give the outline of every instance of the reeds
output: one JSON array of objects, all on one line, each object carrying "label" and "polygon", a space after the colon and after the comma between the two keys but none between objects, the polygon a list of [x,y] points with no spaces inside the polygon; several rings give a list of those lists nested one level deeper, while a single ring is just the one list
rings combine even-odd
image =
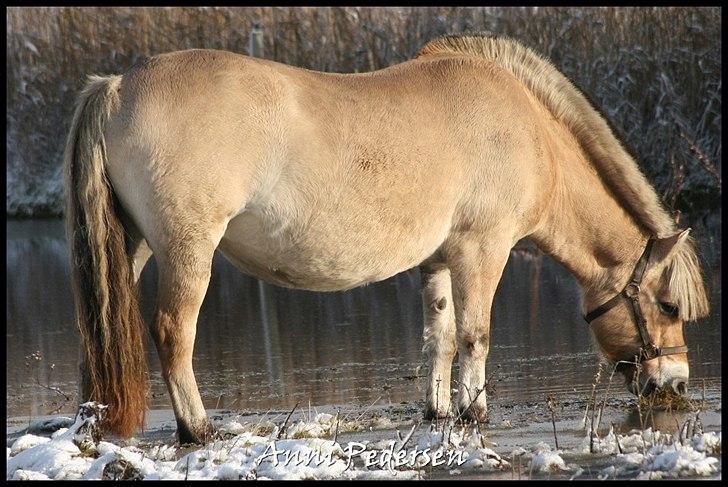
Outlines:
[{"label": "reeds", "polygon": [[650,411],[654,409],[670,411],[692,411],[697,407],[697,403],[693,401],[687,396],[678,394],[667,388],[656,390],[652,395],[639,395],[638,399],[641,409]]},{"label": "reeds", "polygon": [[688,225],[707,219],[716,224],[719,214],[721,150],[721,79],[720,8],[558,8],[530,7],[508,8],[483,7],[463,8],[433,7],[361,8],[204,7],[164,8],[54,8],[7,8],[7,97],[8,215],[58,215],[61,211],[60,167],[62,150],[76,96],[87,73],[122,73],[144,56],[186,48],[214,48],[246,53],[250,28],[257,22],[262,28],[265,57],[285,63],[320,70],[344,72],[370,71],[412,58],[425,42],[442,34],[484,30],[513,37],[550,58],[558,68],[575,81],[612,122],[667,202],[681,211]]}]

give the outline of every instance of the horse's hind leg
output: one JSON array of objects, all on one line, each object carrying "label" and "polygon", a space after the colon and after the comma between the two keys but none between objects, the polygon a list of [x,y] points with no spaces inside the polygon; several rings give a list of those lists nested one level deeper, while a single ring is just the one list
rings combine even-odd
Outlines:
[{"label": "horse's hind leg", "polygon": [[216,243],[212,240],[180,240],[176,244],[170,245],[159,255],[155,253],[159,271],[159,279],[157,309],[151,329],[160,358],[163,376],[168,387],[177,423],[177,432],[181,443],[197,443],[204,442],[212,431],[198,389],[192,367],[192,359],[198,314],[209,283],[212,259]]},{"label": "horse's hind leg", "polygon": [[464,418],[482,421],[487,418],[485,363],[489,350],[490,315],[493,298],[509,255],[510,243],[496,241],[492,242],[475,241],[465,237],[448,249],[447,255],[453,281],[453,292],[455,300],[459,372],[458,397],[458,409]]},{"label": "horse's hind leg", "polygon": [[451,405],[450,397],[452,361],[457,350],[456,343],[456,330],[450,271],[444,264],[427,264],[420,266],[422,281],[422,301],[424,315],[423,354],[428,366],[425,419],[430,419],[446,417],[450,412]]}]

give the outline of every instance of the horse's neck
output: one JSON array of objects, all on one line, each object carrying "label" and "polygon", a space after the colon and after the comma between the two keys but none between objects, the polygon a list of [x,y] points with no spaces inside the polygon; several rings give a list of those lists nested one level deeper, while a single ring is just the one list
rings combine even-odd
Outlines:
[{"label": "horse's neck", "polygon": [[577,279],[585,290],[591,290],[593,294],[609,294],[624,285],[634,264],[642,253],[647,236],[604,185],[600,178],[585,159],[579,148],[565,145],[554,164],[559,164],[553,196],[542,225],[531,237],[542,250],[564,265]]}]

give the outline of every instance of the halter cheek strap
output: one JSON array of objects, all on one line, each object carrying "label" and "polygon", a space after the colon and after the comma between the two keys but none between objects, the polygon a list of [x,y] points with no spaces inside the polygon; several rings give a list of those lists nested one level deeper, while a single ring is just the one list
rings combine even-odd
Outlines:
[{"label": "halter cheek strap", "polygon": [[629,282],[623,290],[595,309],[584,316],[585,321],[589,323],[613,308],[622,301],[621,297],[626,299],[632,312],[632,316],[638,330],[642,344],[640,355],[642,361],[650,360],[661,356],[682,353],[687,353],[688,349],[686,345],[674,347],[657,347],[652,340],[647,329],[647,323],[642,312],[639,299],[640,287],[655,240],[654,236],[650,237],[642,254],[636,265]]}]

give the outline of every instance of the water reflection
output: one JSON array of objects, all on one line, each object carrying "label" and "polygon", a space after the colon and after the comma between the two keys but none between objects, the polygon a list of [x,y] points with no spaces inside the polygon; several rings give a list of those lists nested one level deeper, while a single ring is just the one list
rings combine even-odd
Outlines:
[{"label": "water reflection", "polygon": [[[419,378],[422,316],[418,270],[410,270],[386,281],[341,293],[319,293],[281,289],[245,276],[216,255],[210,286],[200,313],[194,359],[194,366],[205,406],[246,410],[287,409],[296,403],[327,404],[370,403],[378,399],[394,402],[422,400],[424,383]],[[50,385],[72,395],[76,392],[78,335],[72,323],[72,305],[63,224],[59,221],[8,222],[7,259],[7,382],[8,416],[45,414],[62,405],[61,412],[74,411],[74,400],[67,403],[60,393],[42,387]],[[587,395],[596,366],[589,330],[580,315],[578,286],[565,270],[548,258],[534,258],[529,254],[512,254],[494,301],[489,373],[495,373],[497,398],[540,400],[549,392]],[[691,377],[720,377],[720,283],[713,297],[713,317],[686,329],[686,338],[691,347]],[[148,336],[146,350],[151,374],[150,408],[170,409],[155,350]],[[148,321],[153,311],[156,271],[152,260],[141,279],[142,311]],[[25,358],[37,350],[43,360]]]}]

